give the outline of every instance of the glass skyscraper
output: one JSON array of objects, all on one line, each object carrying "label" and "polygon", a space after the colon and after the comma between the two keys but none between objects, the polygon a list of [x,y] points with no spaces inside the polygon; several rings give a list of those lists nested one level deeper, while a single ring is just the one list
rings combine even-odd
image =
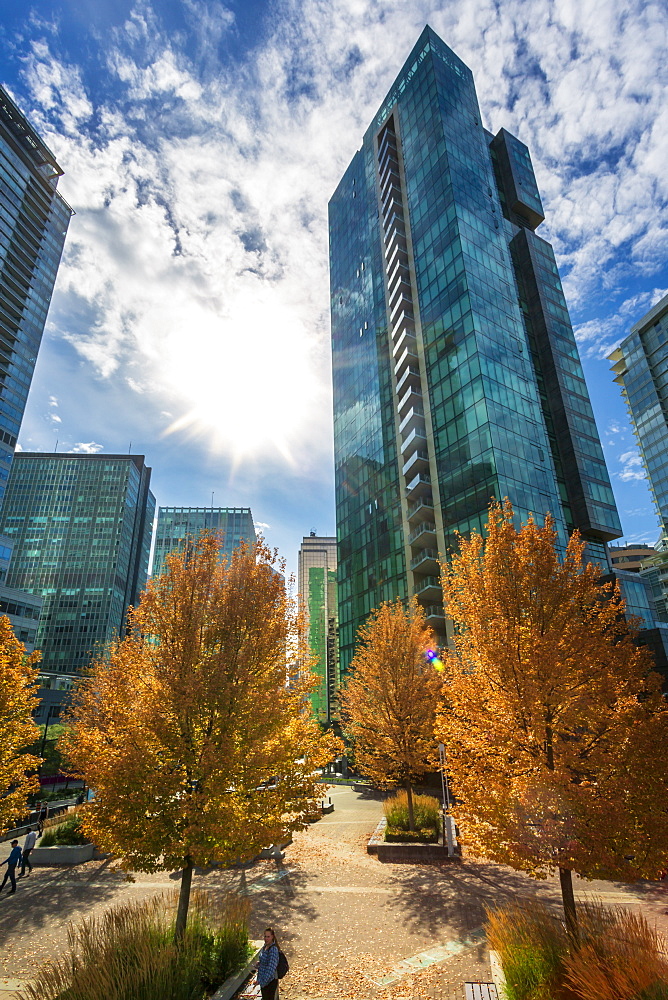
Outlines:
[{"label": "glass skyscraper", "polygon": [[149,489],[151,471],[145,464],[143,456],[97,455],[17,452],[0,514],[0,532],[12,540],[14,551],[7,578],[8,586],[44,598],[35,645],[41,652],[42,705],[36,720],[47,711],[54,715],[70,683],[112,640],[122,634],[128,607],[136,604],[146,583],[156,500]]},{"label": "glass skyscraper", "polygon": [[197,539],[203,532],[216,534],[222,539],[221,554],[229,560],[234,550],[243,540],[252,546],[257,542],[252,514],[250,508],[159,507],[158,512],[155,546],[152,571],[152,576],[159,576],[165,567],[165,557],[169,554],[183,549],[187,540],[192,541]]},{"label": "glass skyscraper", "polygon": [[68,226],[72,211],[55,189],[62,172],[54,157],[4,90],[0,89],[0,501],[4,493],[30,386]]},{"label": "glass skyscraper", "polygon": [[339,684],[338,642],[337,569],[337,541],[335,537],[320,537],[312,533],[303,539],[298,558],[298,579],[300,608],[307,623],[309,652],[316,659],[310,668],[319,680],[317,686],[310,695],[311,704],[316,717],[323,723],[329,723],[336,712],[335,702]]},{"label": "glass skyscraper", "polygon": [[630,335],[609,355],[616,381],[621,387],[649,481],[663,535],[668,538],[668,294],[632,327]]},{"label": "glass skyscraper", "polygon": [[562,540],[577,527],[588,544],[589,557],[607,567],[605,543],[622,533],[552,247],[534,233],[544,216],[527,146],[503,129],[494,136],[483,128],[471,71],[427,26],[372,122],[330,202],[330,254],[341,667],[349,666],[358,627],[381,601],[416,593],[442,642],[447,637],[437,557],[456,546],[456,532],[482,531],[490,498],[510,497],[519,519],[552,513]]}]

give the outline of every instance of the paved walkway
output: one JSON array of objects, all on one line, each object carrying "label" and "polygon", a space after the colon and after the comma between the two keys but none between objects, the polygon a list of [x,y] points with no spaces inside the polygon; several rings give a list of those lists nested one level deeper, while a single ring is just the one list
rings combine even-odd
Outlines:
[{"label": "paved walkway", "polygon": [[[480,933],[485,907],[510,898],[540,896],[559,906],[558,880],[538,882],[496,865],[476,863],[417,865],[384,864],[366,854],[366,842],[382,812],[381,800],[371,792],[339,786],[330,790],[336,810],[296,837],[283,862],[265,861],[231,872],[214,871],[196,874],[194,885],[216,891],[233,886],[252,899],[251,936],[258,939],[267,923],[274,926],[292,967],[280,990],[284,1000],[463,1000],[463,981],[489,978],[488,958]],[[26,980],[49,957],[63,951],[68,921],[99,912],[116,901],[141,898],[178,888],[179,873],[138,874],[132,882],[100,861],[65,870],[35,869],[32,877],[21,880],[16,896],[0,898],[0,976],[8,977],[4,993],[0,979],[0,1000],[11,1000],[18,981]],[[668,936],[668,886],[663,883],[644,883],[630,888],[616,883],[577,883],[575,893],[640,908]]]}]

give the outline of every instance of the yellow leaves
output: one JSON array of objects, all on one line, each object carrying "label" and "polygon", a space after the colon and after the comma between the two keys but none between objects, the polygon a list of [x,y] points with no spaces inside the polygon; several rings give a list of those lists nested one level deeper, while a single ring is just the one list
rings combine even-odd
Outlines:
[{"label": "yellow leaves", "polygon": [[0,619],[0,829],[5,829],[24,811],[28,793],[39,789],[38,779],[26,777],[26,771],[34,770],[40,764],[40,758],[26,753],[26,748],[38,740],[39,732],[31,716],[37,702],[36,685],[38,670],[39,652],[27,657],[24,645],[15,638],[9,619],[4,615]]},{"label": "yellow leaves", "polygon": [[398,601],[381,605],[359,633],[360,642],[351,667],[352,677],[341,697],[342,708],[347,728],[355,744],[355,760],[361,770],[374,780],[384,784],[413,779],[427,770],[437,762],[437,747],[434,735],[435,708],[442,685],[442,680],[424,654],[435,643],[433,634],[426,624],[423,611],[414,599],[406,608]]},{"label": "yellow leaves", "polygon": [[86,822],[97,843],[118,854],[138,870],[151,871],[159,864],[179,868],[186,853],[198,864],[229,861],[251,855],[300,822],[285,820],[286,815],[300,817],[317,796],[313,772],[332,758],[341,744],[331,736],[325,736],[304,710],[302,686],[288,689],[286,654],[299,640],[299,621],[275,566],[275,555],[262,545],[237,549],[229,565],[218,560],[219,542],[205,537],[182,556],[170,556],[165,574],[150,585],[130,619],[131,632],[96,667],[75,695],[67,751],[96,790],[96,803]]},{"label": "yellow leaves", "polygon": [[623,856],[635,855],[635,869],[650,872],[667,852],[668,812],[655,806],[666,799],[668,776],[665,755],[655,751],[666,742],[666,712],[648,651],[634,646],[634,630],[626,624],[618,588],[602,592],[599,569],[583,561],[583,542],[574,534],[560,561],[557,535],[550,517],[541,526],[531,521],[518,531],[514,526],[512,507],[492,504],[486,542],[478,536],[460,540],[460,551],[442,571],[447,611],[456,624],[455,649],[445,659],[448,682],[437,725],[438,736],[448,745],[454,784],[466,837],[480,855],[538,872],[562,862],[582,873],[617,870],[625,878],[633,866]]}]

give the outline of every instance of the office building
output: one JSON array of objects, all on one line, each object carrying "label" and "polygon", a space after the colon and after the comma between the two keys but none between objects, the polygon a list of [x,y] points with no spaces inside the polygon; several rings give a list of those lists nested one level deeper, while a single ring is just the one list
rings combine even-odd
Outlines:
[{"label": "office building", "polygon": [[663,536],[668,536],[668,294],[633,326],[630,334],[609,356],[614,374],[623,394],[648,478]]},{"label": "office building", "polygon": [[609,545],[609,551],[610,561],[613,568],[625,571],[638,573],[648,559],[656,554],[656,549],[652,546],[645,543],[630,543],[626,545]]},{"label": "office building", "polygon": [[502,128],[495,136],[483,128],[471,71],[427,26],[373,120],[330,202],[330,253],[341,669],[350,663],[359,626],[381,601],[416,594],[442,642],[447,638],[437,558],[456,547],[456,532],[483,531],[490,497],[510,497],[519,520],[552,513],[562,542],[577,527],[587,543],[589,557],[607,568],[605,544],[622,533],[552,247],[534,232],[545,218],[527,146]]},{"label": "office building", "polygon": [[62,172],[54,157],[4,90],[0,89],[0,502],[4,493],[24,411],[68,226],[72,211],[57,191],[57,184]]},{"label": "office building", "polygon": [[252,514],[250,508],[160,507],[158,513],[152,571],[152,577],[159,576],[165,567],[165,559],[168,554],[182,550],[187,541],[194,541],[203,533],[213,533],[222,540],[221,556],[230,559],[233,551],[243,541],[252,546],[257,541]]},{"label": "office building", "polygon": [[319,537],[312,531],[309,536],[303,538],[298,558],[298,580],[300,609],[306,621],[308,650],[312,658],[311,669],[318,679],[317,686],[310,695],[314,716],[327,725],[337,714],[336,699],[339,683],[338,654],[337,554],[336,537]]},{"label": "office building", "polygon": [[35,643],[42,653],[41,706],[36,718],[39,723],[57,715],[64,694],[72,682],[111,641],[123,633],[128,606],[136,604],[146,583],[155,503],[149,488],[151,471],[145,464],[143,456],[97,455],[16,452],[0,516],[0,532],[14,543],[6,585],[44,600]]}]

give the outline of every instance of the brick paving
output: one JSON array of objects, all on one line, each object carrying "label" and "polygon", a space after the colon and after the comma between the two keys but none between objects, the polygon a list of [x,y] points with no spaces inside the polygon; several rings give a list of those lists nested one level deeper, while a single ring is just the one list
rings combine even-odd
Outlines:
[{"label": "brick paving", "polygon": [[[259,939],[266,924],[274,926],[292,969],[280,987],[283,1000],[464,1000],[464,981],[490,981],[487,951],[480,933],[485,907],[516,896],[544,898],[559,908],[558,880],[535,881],[501,866],[479,863],[385,864],[366,854],[366,843],[382,812],[382,801],[369,790],[337,786],[330,791],[336,810],[296,837],[283,862],[261,861],[239,870],[198,872],[193,886],[222,892],[231,886],[249,896],[252,906],[250,936]],[[18,981],[27,980],[46,959],[63,951],[69,921],[100,912],[113,903],[178,890],[179,873],[138,874],[130,881],[107,862],[95,861],[66,870],[35,868],[32,877],[20,881],[16,896],[0,898],[0,978],[0,1000],[11,1000]],[[664,883],[644,883],[630,887],[612,883],[577,883],[575,893],[640,908],[668,937],[668,886]]]}]

